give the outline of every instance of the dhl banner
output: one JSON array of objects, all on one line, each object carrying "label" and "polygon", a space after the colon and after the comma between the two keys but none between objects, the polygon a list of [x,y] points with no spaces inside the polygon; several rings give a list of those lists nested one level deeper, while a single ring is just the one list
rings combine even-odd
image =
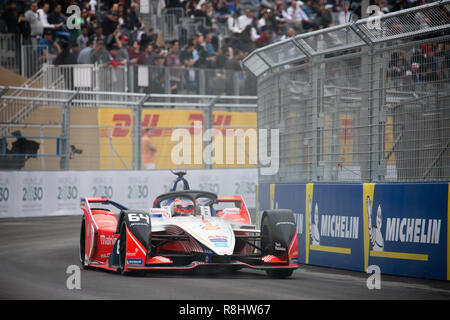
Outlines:
[{"label": "dhl banner", "polygon": [[[172,141],[172,134],[176,128],[188,129],[193,138],[191,142],[192,153],[192,160],[189,165],[182,165],[178,168],[204,168],[203,160],[199,163],[194,160],[195,150],[203,151],[205,144],[197,150],[195,144],[202,132],[193,127],[196,122],[203,122],[203,114],[201,110],[177,110],[143,109],[142,114],[142,127],[152,127],[151,138],[157,149],[155,156],[155,169],[174,169],[178,165],[172,161],[172,152],[178,141]],[[132,169],[132,114],[130,109],[120,108],[98,108],[98,124],[102,127],[100,135],[100,150],[101,156],[100,169]],[[246,130],[250,128],[257,129],[257,117],[255,112],[236,112],[214,111],[212,126],[219,130],[217,134],[225,136],[227,128]],[[246,156],[245,164],[237,164],[236,160],[231,164],[224,162],[216,161],[212,164],[212,168],[257,167],[249,162],[249,157],[256,155],[257,146],[246,140]],[[225,147],[222,143],[221,154],[216,147],[215,152],[225,156]],[[217,138],[213,136],[213,144]],[[238,152],[233,152],[235,158]],[[203,143],[200,136],[200,143]]]},{"label": "dhl banner", "polygon": [[293,210],[297,223],[300,262],[316,265],[363,271],[367,271],[369,266],[375,265],[379,267],[382,273],[445,280],[450,280],[450,237],[449,233],[450,223],[450,189],[448,183],[410,183],[406,184],[366,183],[366,184],[266,184],[258,186],[258,201],[259,215],[265,210],[271,208],[285,208]]}]

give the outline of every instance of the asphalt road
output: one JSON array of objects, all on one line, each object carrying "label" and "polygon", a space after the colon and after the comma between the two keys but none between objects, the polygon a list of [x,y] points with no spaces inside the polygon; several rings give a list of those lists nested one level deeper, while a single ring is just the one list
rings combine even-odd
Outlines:
[{"label": "asphalt road", "polygon": [[369,290],[366,285],[368,275],[364,273],[303,265],[288,279],[279,280],[268,278],[263,271],[244,269],[234,274],[205,274],[190,272],[185,274],[161,273],[152,273],[139,276],[122,276],[111,272],[96,270],[81,270],[81,289],[68,290],[66,283],[69,276],[66,271],[70,265],[79,265],[78,254],[78,244],[81,216],[60,217],[0,219],[0,299],[7,299],[193,299],[210,300],[223,299],[228,300],[331,299],[450,299],[450,282],[381,275],[381,290]]}]

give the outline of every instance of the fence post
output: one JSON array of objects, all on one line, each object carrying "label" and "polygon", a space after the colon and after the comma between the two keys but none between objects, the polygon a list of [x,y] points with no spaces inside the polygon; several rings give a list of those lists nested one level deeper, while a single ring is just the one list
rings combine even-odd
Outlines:
[{"label": "fence post", "polygon": [[[210,101],[209,105],[204,108],[203,111],[203,134],[209,130],[213,128],[213,109],[218,98],[217,96]],[[204,163],[204,168],[206,169],[210,169],[213,167],[212,164],[212,154],[210,153],[208,154],[204,154],[205,158],[203,159]],[[211,135],[211,140],[208,142],[212,143],[212,141],[213,137]],[[209,141],[204,141],[205,143]]]},{"label": "fence post", "polygon": [[61,125],[62,123],[61,134],[61,146],[60,151],[61,149],[60,164],[60,170],[69,170],[70,164],[70,106],[74,98],[78,95],[78,91],[71,95],[68,100],[63,104],[61,112],[62,112],[62,120]]},{"label": "fence post", "polygon": [[310,181],[319,181],[323,179],[324,173],[324,169],[322,157],[323,141],[323,128],[324,124],[323,101],[323,97],[324,75],[325,69],[320,56],[312,57],[310,62],[311,68],[312,101],[311,102],[312,123],[311,130],[311,152],[310,154],[311,172]]},{"label": "fence post", "polygon": [[370,100],[370,108],[371,122],[369,123],[371,131],[370,134],[371,141],[370,142],[370,167],[370,181],[380,181],[384,180],[384,162],[383,158],[384,152],[384,137],[385,119],[383,109],[383,102],[381,97],[383,86],[382,82],[384,73],[380,68],[382,64],[382,59],[379,54],[375,54],[374,46],[371,46],[370,51],[370,86],[369,88],[371,97]]},{"label": "fence post", "polygon": [[359,155],[358,160],[360,167],[361,181],[365,182],[372,181],[372,162],[373,158],[372,153],[372,144],[373,140],[371,139],[373,120],[373,91],[372,93],[374,77],[373,73],[374,65],[374,44],[370,38],[363,31],[359,26],[352,22],[349,27],[366,45],[361,48],[362,53],[361,64],[361,108],[359,114],[358,124],[360,128],[358,138],[358,149]]},{"label": "fence post", "polygon": [[150,96],[150,94],[143,96],[138,103],[133,105],[132,114],[132,142],[133,140],[132,147],[132,164],[133,170],[140,170],[142,165],[141,160],[142,148],[141,144],[142,140],[142,109],[143,105],[147,100]]}]

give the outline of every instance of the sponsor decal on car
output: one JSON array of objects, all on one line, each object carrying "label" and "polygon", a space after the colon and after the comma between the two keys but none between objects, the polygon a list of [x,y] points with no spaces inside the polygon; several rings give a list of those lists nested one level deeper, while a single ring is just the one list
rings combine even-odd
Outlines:
[{"label": "sponsor decal on car", "polygon": [[224,236],[210,236],[209,238],[210,242],[212,242],[215,247],[227,247],[228,245],[228,238]]},{"label": "sponsor decal on car", "polygon": [[143,262],[142,261],[144,260],[140,259],[127,259],[127,264],[132,265],[142,265]]}]

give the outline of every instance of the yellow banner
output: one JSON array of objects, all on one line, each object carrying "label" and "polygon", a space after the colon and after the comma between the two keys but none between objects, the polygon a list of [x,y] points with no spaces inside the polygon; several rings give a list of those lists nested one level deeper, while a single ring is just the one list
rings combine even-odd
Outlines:
[{"label": "yellow banner", "polygon": [[[203,122],[203,114],[201,110],[174,110],[144,109],[142,115],[143,138],[147,133],[145,128],[150,127],[149,137],[156,150],[154,154],[154,169],[191,168],[203,168],[205,159],[201,156],[199,161],[199,151],[203,154],[203,150],[208,145],[213,151],[213,162],[212,167],[216,168],[235,167],[256,167],[256,163],[250,163],[257,153],[257,143],[251,143],[251,139],[247,136],[244,147],[245,159],[244,164],[237,162],[238,139],[234,137],[233,152],[226,148],[226,129],[242,129],[245,134],[252,129],[256,134],[257,122],[257,116],[255,112],[237,112],[213,111],[212,127],[218,130],[213,133],[212,142],[203,142],[204,131],[193,128],[195,122]],[[98,125],[102,127],[100,133],[100,169],[132,169],[132,113],[130,109],[108,108],[98,108]],[[175,129],[187,130],[190,134],[191,158],[190,164],[175,164],[172,156],[174,147],[180,142],[176,140],[172,141],[172,135]],[[231,155],[232,159],[227,159],[227,149]],[[146,164],[143,156],[142,161],[143,170]]]}]

